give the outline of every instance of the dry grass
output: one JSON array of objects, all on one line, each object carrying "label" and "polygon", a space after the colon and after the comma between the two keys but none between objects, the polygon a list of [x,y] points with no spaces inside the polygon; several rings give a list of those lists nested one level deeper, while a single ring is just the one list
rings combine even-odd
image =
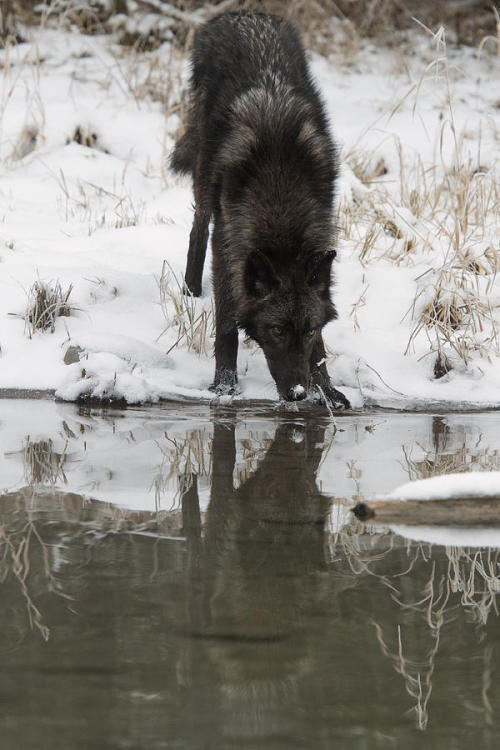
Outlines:
[{"label": "dry grass", "polygon": [[178,279],[168,262],[164,261],[158,283],[161,309],[167,322],[167,326],[162,333],[161,336],[172,328],[175,330],[175,340],[168,350],[167,354],[180,345],[200,355],[207,355],[209,351],[209,345],[215,336],[215,318],[212,299],[209,303],[210,307],[206,307],[207,302],[196,298],[185,292],[183,280]]},{"label": "dry grass", "polygon": [[108,228],[120,229],[141,224],[146,219],[146,203],[132,195],[126,181],[127,163],[123,170],[121,178],[121,185],[117,185],[113,190],[106,189],[102,185],[78,179],[72,183],[67,180],[64,171],[60,168],[58,173],[53,173],[53,177],[56,181],[62,194],[62,198],[57,201],[66,222],[74,220],[87,225],[87,231],[89,236],[101,229]]},{"label": "dry grass", "polygon": [[[428,336],[430,351],[436,355],[437,362],[447,358],[451,360],[458,358],[467,366],[476,352],[486,359],[499,353],[497,316],[489,296],[500,264],[500,249],[492,244],[500,228],[500,191],[494,170],[490,173],[479,173],[466,163],[460,161],[457,153],[457,167],[452,174],[448,173],[416,202],[422,207],[421,218],[430,231],[426,238],[430,249],[437,246],[442,248],[442,263],[430,276],[422,280],[412,311],[414,325],[408,344],[408,351],[415,339],[422,331]],[[415,248],[424,249],[416,239]]]},{"label": "dry grass", "polygon": [[27,292],[28,302],[24,316],[26,333],[30,340],[37,331],[43,332],[47,331],[54,332],[57,318],[70,316],[74,308],[68,303],[73,288],[71,284],[64,290],[60,282],[44,282],[38,279]]},{"label": "dry grass", "polygon": [[495,5],[476,0],[467,3],[423,1],[417,4],[408,0],[279,0],[219,0],[215,2],[203,0],[136,0],[133,5],[126,0],[116,0],[112,3],[99,0],[83,3],[78,0],[54,0],[41,4],[34,0],[3,0],[6,10],[0,30],[0,38],[20,40],[19,26],[23,23],[38,23],[66,28],[76,28],[87,34],[110,32],[123,45],[141,51],[153,51],[164,41],[174,41],[178,48],[185,49],[190,46],[193,30],[203,21],[224,10],[248,9],[272,13],[289,18],[297,23],[309,46],[329,55],[340,40],[345,58],[357,51],[360,38],[375,37],[378,42],[397,47],[414,26],[414,16],[431,28],[446,25],[455,42],[487,46],[497,45],[500,38],[498,15]]},{"label": "dry grass", "polygon": [[[405,354],[418,350],[420,355],[427,341],[427,356],[431,356],[435,378],[443,377],[452,369],[469,367],[472,362],[488,361],[500,353],[498,302],[491,294],[500,264],[500,182],[498,178],[500,162],[481,163],[479,142],[477,158],[471,157],[466,134],[456,128],[446,43],[442,29],[434,36],[437,56],[427,67],[420,80],[412,86],[404,98],[415,96],[415,111],[426,77],[437,77],[444,91],[443,114],[437,163],[425,168],[418,156],[412,166],[397,139],[394,145],[399,158],[399,175],[386,175],[385,163],[373,153],[356,148],[346,155],[346,162],[361,185],[351,204],[342,205],[339,220],[342,233],[354,246],[363,264],[376,263],[383,259],[399,266],[413,266],[425,260],[429,270],[418,277],[415,296],[405,318],[411,320],[411,330]],[[362,301],[362,295],[352,312],[355,329],[358,325],[356,313]]]},{"label": "dry grass", "polygon": [[11,159],[16,160],[21,159],[33,152],[37,145],[39,137],[39,130],[37,126],[33,125],[25,125],[21,131],[12,151]]}]

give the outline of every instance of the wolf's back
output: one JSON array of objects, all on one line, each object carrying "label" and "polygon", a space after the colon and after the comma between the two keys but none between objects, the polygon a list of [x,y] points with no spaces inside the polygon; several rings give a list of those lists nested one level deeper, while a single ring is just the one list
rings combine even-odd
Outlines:
[{"label": "wolf's back", "polygon": [[[176,172],[193,173],[197,153],[202,149],[214,154],[230,128],[232,108],[237,99],[252,89],[263,89],[279,98],[284,87],[311,104],[321,129],[326,132],[327,125],[316,89],[309,73],[302,44],[294,27],[285,20],[267,15],[241,12],[223,14],[213,19],[198,30],[193,47],[189,110],[186,131],[178,141],[171,159],[171,166]],[[211,161],[208,153],[207,164]]]},{"label": "wolf's back", "polygon": [[234,98],[249,88],[263,84],[272,85],[273,79],[286,80],[290,85],[302,88],[311,83],[302,45],[295,28],[285,20],[277,17],[251,13],[228,13],[217,17],[202,27],[196,35],[193,53],[192,85],[196,89],[202,88],[212,102],[220,96]]}]

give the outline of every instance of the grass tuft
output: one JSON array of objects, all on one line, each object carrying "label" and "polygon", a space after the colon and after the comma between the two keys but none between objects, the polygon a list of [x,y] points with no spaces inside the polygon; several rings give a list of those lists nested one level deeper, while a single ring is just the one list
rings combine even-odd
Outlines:
[{"label": "grass tuft", "polygon": [[90,148],[97,148],[98,139],[98,135],[94,132],[89,130],[82,126],[77,126],[71,138],[67,140],[67,143],[74,142],[80,145]]},{"label": "grass tuft", "polygon": [[215,336],[215,318],[212,299],[209,310],[202,307],[203,301],[196,298],[186,292],[183,281],[179,280],[166,260],[164,260],[161,275],[158,281],[161,308],[168,325],[161,335],[171,328],[176,329],[176,339],[167,351],[167,355],[176,347],[182,345],[200,355],[208,355],[208,344]]},{"label": "grass tuft", "polygon": [[53,284],[37,280],[28,292],[28,304],[25,315],[25,329],[30,340],[37,331],[47,331],[54,332],[57,317],[69,317],[73,308],[69,305],[69,299],[72,289],[72,284],[64,291],[59,280]]},{"label": "grass tuft", "polygon": [[22,130],[14,146],[11,157],[14,160],[20,160],[34,151],[37,145],[40,133],[38,127],[35,125],[27,125]]}]

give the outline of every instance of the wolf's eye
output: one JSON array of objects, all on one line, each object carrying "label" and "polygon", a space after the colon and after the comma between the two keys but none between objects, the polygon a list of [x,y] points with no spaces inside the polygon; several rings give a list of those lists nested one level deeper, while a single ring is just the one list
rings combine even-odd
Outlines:
[{"label": "wolf's eye", "polygon": [[310,330],[306,331],[306,336],[310,338],[315,335],[316,329],[308,329]]},{"label": "wolf's eye", "polygon": [[274,326],[271,328],[271,332],[275,335],[278,336],[282,336],[284,332],[283,328],[279,326]]}]

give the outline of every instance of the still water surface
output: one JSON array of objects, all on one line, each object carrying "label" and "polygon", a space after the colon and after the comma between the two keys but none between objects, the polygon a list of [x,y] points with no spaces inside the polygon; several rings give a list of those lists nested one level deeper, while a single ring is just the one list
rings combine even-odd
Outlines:
[{"label": "still water surface", "polygon": [[496,597],[500,587],[499,556],[492,531],[489,548],[424,543],[354,522],[348,509],[355,500],[390,490],[403,481],[454,471],[484,471],[500,468],[500,413],[448,415],[368,413],[340,416],[335,428],[323,413],[176,407],[104,412],[45,402],[0,402],[0,746],[26,750],[133,748],[259,748],[274,750],[298,748],[470,748],[498,748],[500,741],[500,626]]}]

